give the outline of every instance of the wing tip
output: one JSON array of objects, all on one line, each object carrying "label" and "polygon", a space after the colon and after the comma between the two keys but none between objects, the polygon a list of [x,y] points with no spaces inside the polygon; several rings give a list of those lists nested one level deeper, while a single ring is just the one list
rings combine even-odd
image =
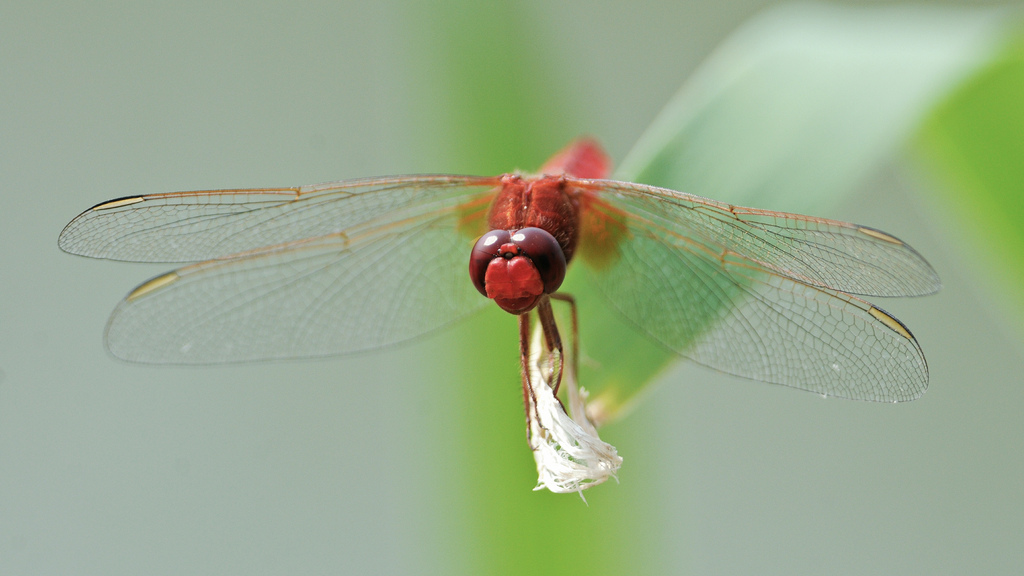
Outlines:
[{"label": "wing tip", "polygon": [[123,197],[99,203],[88,210],[87,212],[94,211],[99,211],[117,208],[134,204],[145,201],[145,197],[141,196],[131,196],[127,197]]},{"label": "wing tip", "polygon": [[883,231],[873,228],[865,226],[858,226],[856,231],[876,239],[896,245],[903,246],[907,245],[902,240]]},{"label": "wing tip", "polygon": [[125,300],[129,302],[134,301],[146,295],[164,287],[180,279],[180,276],[175,270],[152,278],[141,284],[134,289],[126,296]]},{"label": "wing tip", "polygon": [[868,309],[869,314],[888,328],[910,341],[916,341],[913,335],[904,323],[882,309],[873,305]]}]

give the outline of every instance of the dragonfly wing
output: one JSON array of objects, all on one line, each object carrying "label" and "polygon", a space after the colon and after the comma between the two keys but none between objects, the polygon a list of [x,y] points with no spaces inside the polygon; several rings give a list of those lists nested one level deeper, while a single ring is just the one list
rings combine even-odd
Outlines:
[{"label": "dragonfly wing", "polygon": [[[200,364],[330,355],[368,350],[407,340],[441,327],[483,307],[487,303],[466,276],[466,264],[473,237],[472,223],[493,192],[492,180],[449,177],[408,177],[303,188],[310,193],[284,202],[267,198],[256,204],[236,201],[237,193],[213,193],[138,201],[88,213],[71,222],[61,244],[91,256],[137,260],[177,258],[179,254],[206,255],[228,249],[244,250],[180,268],[142,284],[126,297],[112,314],[106,332],[107,346],[117,358],[148,363]],[[243,191],[249,198],[262,196],[263,191]],[[174,251],[160,244],[174,244]]]},{"label": "dragonfly wing", "polygon": [[779,274],[806,284],[864,296],[897,297],[933,294],[942,287],[938,276],[925,259],[910,246],[892,235],[869,227],[835,220],[735,206],[683,193],[639,184],[610,181],[584,181],[577,184],[585,190],[589,189],[614,212],[642,220],[642,224],[672,243],[682,243],[704,250],[733,252]]},{"label": "dragonfly wing", "polygon": [[[769,222],[760,211],[752,224],[733,214],[747,209],[732,209],[684,196],[666,198],[651,193],[649,187],[625,184],[593,188],[584,208],[601,212],[606,233],[615,238],[604,247],[614,251],[590,267],[596,284],[612,304],[643,331],[673,351],[711,367],[740,376],[846,398],[881,401],[906,401],[920,396],[928,386],[927,362],[913,336],[899,321],[879,309],[832,286],[859,286],[870,292],[927,292],[933,287],[926,274],[907,282],[892,270],[889,278],[877,279],[862,267],[863,252],[881,241],[884,254],[894,253],[913,262],[916,253],[886,234],[861,232],[852,225],[775,213]],[[773,239],[767,246],[757,244],[768,233]]]},{"label": "dragonfly wing", "polygon": [[84,212],[70,222],[61,233],[58,243],[63,250],[77,255],[125,261],[186,263],[206,260],[249,251],[273,250],[281,245],[376,223],[397,222],[420,213],[448,209],[477,195],[486,194],[499,183],[497,179],[462,176],[429,175],[352,180],[292,188],[189,191],[120,198],[102,203]]}]

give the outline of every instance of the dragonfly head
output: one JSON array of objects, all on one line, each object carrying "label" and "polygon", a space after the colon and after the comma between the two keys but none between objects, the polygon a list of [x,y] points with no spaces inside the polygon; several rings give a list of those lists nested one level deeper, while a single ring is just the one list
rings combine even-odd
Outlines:
[{"label": "dragonfly head", "polygon": [[512,231],[496,230],[483,235],[476,243],[472,251],[469,266],[469,272],[474,284],[483,295],[494,300],[502,309],[513,314],[522,314],[534,308],[542,295],[554,293],[560,286],[566,274],[566,262],[564,254],[555,238],[543,229],[530,227]]}]

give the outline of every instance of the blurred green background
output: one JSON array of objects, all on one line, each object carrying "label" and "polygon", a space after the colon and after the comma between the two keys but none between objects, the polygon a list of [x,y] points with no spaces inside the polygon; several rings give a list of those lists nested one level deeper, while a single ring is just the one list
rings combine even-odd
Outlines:
[{"label": "blurred green background", "polygon": [[[0,286],[0,574],[588,574],[1019,573],[1024,569],[1024,419],[1021,220],[1024,208],[1024,48],[1018,11],[969,5],[932,10],[873,3],[772,8],[772,2],[717,2],[173,3],[7,3],[0,7]],[[929,360],[932,381],[925,397],[900,406],[841,401],[734,378],[680,361],[664,367],[657,348],[644,346],[595,299],[582,308],[584,352],[607,369],[583,372],[583,384],[614,374],[636,374],[628,392],[642,392],[630,414],[601,431],[625,459],[619,481],[587,491],[588,507],[574,496],[531,491],[537,475],[524,436],[514,319],[494,308],[449,331],[391,351],[329,360],[199,368],[134,366],[110,359],[100,340],[106,316],[129,289],[168,266],[122,264],[71,257],[56,249],[58,231],[78,212],[102,200],[138,193],[225,187],[291,185],[363,176],[425,172],[492,174],[535,167],[579,133],[599,137],[627,176],[723,200],[859,222],[897,234],[926,256],[944,280],[943,292],[928,298],[879,302],[913,329]]]}]

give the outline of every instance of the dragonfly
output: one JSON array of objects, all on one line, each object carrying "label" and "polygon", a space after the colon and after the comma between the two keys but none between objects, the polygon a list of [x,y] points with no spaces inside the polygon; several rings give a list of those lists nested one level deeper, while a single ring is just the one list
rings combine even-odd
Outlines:
[{"label": "dragonfly", "polygon": [[336,355],[378,349],[439,330],[487,306],[489,300],[520,319],[521,355],[526,379],[530,317],[538,317],[551,358],[561,357],[562,345],[551,309],[551,299],[573,300],[558,290],[572,262],[582,261],[587,279],[611,306],[654,342],[698,363],[733,375],[843,398],[889,402],[914,400],[927,390],[928,367],[920,345],[903,322],[862,298],[930,295],[941,287],[937,274],[920,254],[899,238],[874,228],[835,220],[737,206],[673,190],[609,179],[611,162],[597,142],[583,137],[558,153],[535,174],[515,172],[498,176],[424,175],[378,177],[296,187],[189,191],[128,196],[99,203],[73,219],[59,235],[59,248],[72,254],[119,261],[178,263],[182,266],[140,284],[119,303],[106,325],[105,344],[113,355],[127,361],[162,364],[209,364]]}]

